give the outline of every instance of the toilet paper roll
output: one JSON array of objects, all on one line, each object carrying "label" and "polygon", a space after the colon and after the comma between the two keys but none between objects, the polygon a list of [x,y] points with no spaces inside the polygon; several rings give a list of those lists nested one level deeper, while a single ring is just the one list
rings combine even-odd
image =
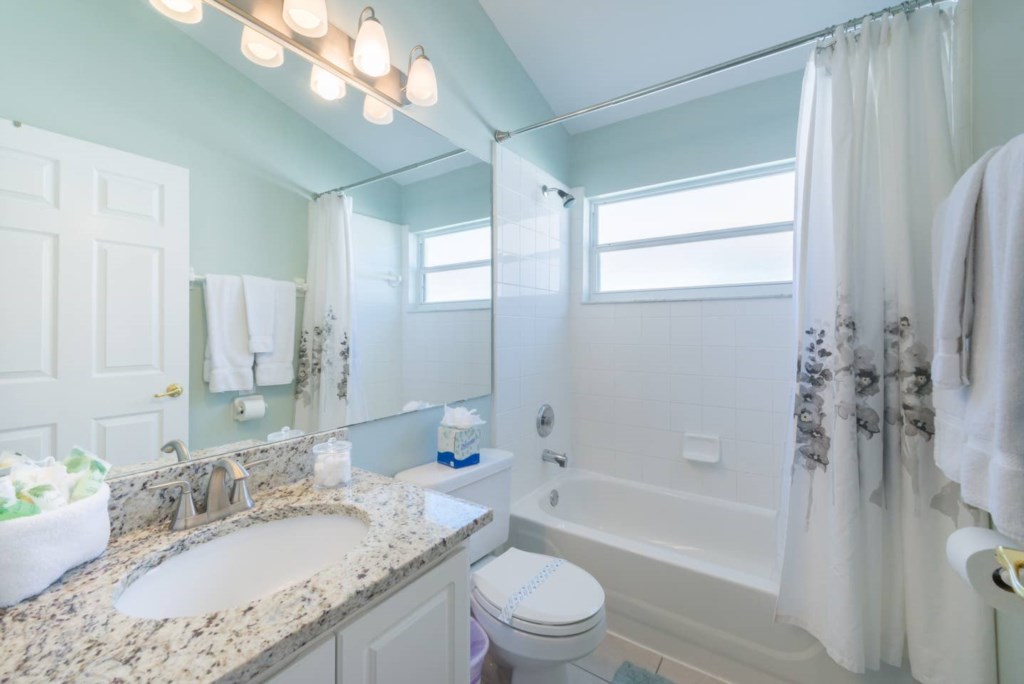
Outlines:
[{"label": "toilet paper roll", "polygon": [[995,550],[997,546],[1021,547],[1016,542],[993,530],[976,527],[960,528],[947,538],[947,558],[953,568],[987,603],[998,610],[1011,612],[1024,613],[1024,597],[1020,597],[1011,590],[1004,589],[993,579],[993,574],[1002,568],[995,557]]},{"label": "toilet paper roll", "polygon": [[242,422],[261,419],[266,413],[266,404],[262,395],[251,395],[237,398],[233,401],[234,412],[234,420]]}]

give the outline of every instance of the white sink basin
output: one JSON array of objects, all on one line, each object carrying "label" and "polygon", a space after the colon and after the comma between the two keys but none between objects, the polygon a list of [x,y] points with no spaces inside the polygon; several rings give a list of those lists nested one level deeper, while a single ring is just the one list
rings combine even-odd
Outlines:
[{"label": "white sink basin", "polygon": [[131,583],[114,603],[117,610],[131,616],[157,619],[200,615],[241,606],[305,580],[326,567],[338,562],[361,542],[368,530],[367,524],[356,518],[340,515],[312,515],[287,518],[250,526],[194,547],[161,563]]}]

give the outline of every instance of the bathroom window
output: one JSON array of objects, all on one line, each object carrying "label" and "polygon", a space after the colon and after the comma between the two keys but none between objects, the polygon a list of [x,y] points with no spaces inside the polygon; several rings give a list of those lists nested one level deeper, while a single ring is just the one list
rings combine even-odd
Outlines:
[{"label": "bathroom window", "polygon": [[589,239],[589,301],[615,301],[777,296],[790,294],[793,272],[793,232],[795,181],[794,162],[790,160],[591,199]]},{"label": "bathroom window", "polygon": [[426,310],[485,308],[491,304],[491,227],[488,219],[415,233],[412,237],[413,255],[411,262],[412,303],[415,309]]}]

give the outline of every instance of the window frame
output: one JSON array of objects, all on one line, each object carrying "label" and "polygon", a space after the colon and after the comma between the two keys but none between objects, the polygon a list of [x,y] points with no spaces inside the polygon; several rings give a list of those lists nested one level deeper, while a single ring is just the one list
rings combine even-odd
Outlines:
[{"label": "window frame", "polygon": [[[409,312],[427,312],[490,309],[491,299],[460,300],[449,302],[426,302],[426,278],[429,273],[463,270],[485,266],[491,268],[493,281],[493,258],[429,267],[424,266],[425,260],[425,242],[428,238],[483,228],[492,228],[490,217],[456,224],[410,233],[409,294]],[[490,233],[491,244],[489,251],[493,256],[493,229]]]},{"label": "window frame", "polygon": [[584,303],[628,302],[635,301],[683,301],[692,300],[787,297],[792,295],[792,280],[783,282],[743,283],[722,285],[628,290],[605,292],[600,290],[600,256],[605,253],[700,242],[720,239],[761,235],[794,231],[794,222],[772,223],[653,238],[645,238],[603,245],[598,242],[598,213],[602,205],[615,203],[783,173],[795,170],[795,158],[782,160],[625,191],[611,193],[588,199],[589,209],[585,214],[589,223],[584,232],[587,272],[584,277]]}]

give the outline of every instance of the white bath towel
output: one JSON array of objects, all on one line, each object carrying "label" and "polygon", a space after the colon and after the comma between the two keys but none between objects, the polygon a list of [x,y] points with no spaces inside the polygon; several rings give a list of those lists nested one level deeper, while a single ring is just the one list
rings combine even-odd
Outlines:
[{"label": "white bath towel", "polygon": [[952,389],[969,385],[969,340],[973,317],[974,295],[974,281],[973,277],[975,217],[985,171],[990,159],[997,150],[993,149],[988,152],[967,171],[956,184],[950,195],[938,208],[934,224],[933,279],[935,302],[935,342],[931,376],[936,387]]},{"label": "white bath towel", "polygon": [[210,392],[244,391],[253,389],[253,355],[249,350],[249,340],[242,280],[239,276],[210,275],[206,279],[204,293],[207,327],[207,344],[204,365],[204,379],[209,383]]},{"label": "white bath towel", "polygon": [[1024,306],[1021,301],[1024,290],[1024,136],[1019,136],[990,156],[985,167],[974,213],[967,205],[962,214],[973,218],[973,257],[968,257],[965,301],[973,301],[964,329],[971,352],[965,372],[970,384],[954,389],[935,388],[934,397],[936,415],[935,461],[949,478],[960,483],[963,501],[989,511],[998,530],[1024,543],[1024,354]]},{"label": "white bath towel", "polygon": [[256,384],[262,386],[290,384],[294,378],[294,346],[296,330],[296,288],[294,283],[283,281],[273,281],[274,308],[273,351],[256,354]]},{"label": "white bath towel", "polygon": [[107,547],[110,533],[108,506],[110,490],[105,482],[96,493],[57,509],[32,516],[0,521],[0,563],[0,607],[9,607],[41,592],[62,576],[66,571],[101,555]]},{"label": "white bath towel", "polygon": [[242,275],[249,340],[249,351],[254,353],[269,352],[274,350],[275,300],[275,281],[270,279],[256,276]]}]

